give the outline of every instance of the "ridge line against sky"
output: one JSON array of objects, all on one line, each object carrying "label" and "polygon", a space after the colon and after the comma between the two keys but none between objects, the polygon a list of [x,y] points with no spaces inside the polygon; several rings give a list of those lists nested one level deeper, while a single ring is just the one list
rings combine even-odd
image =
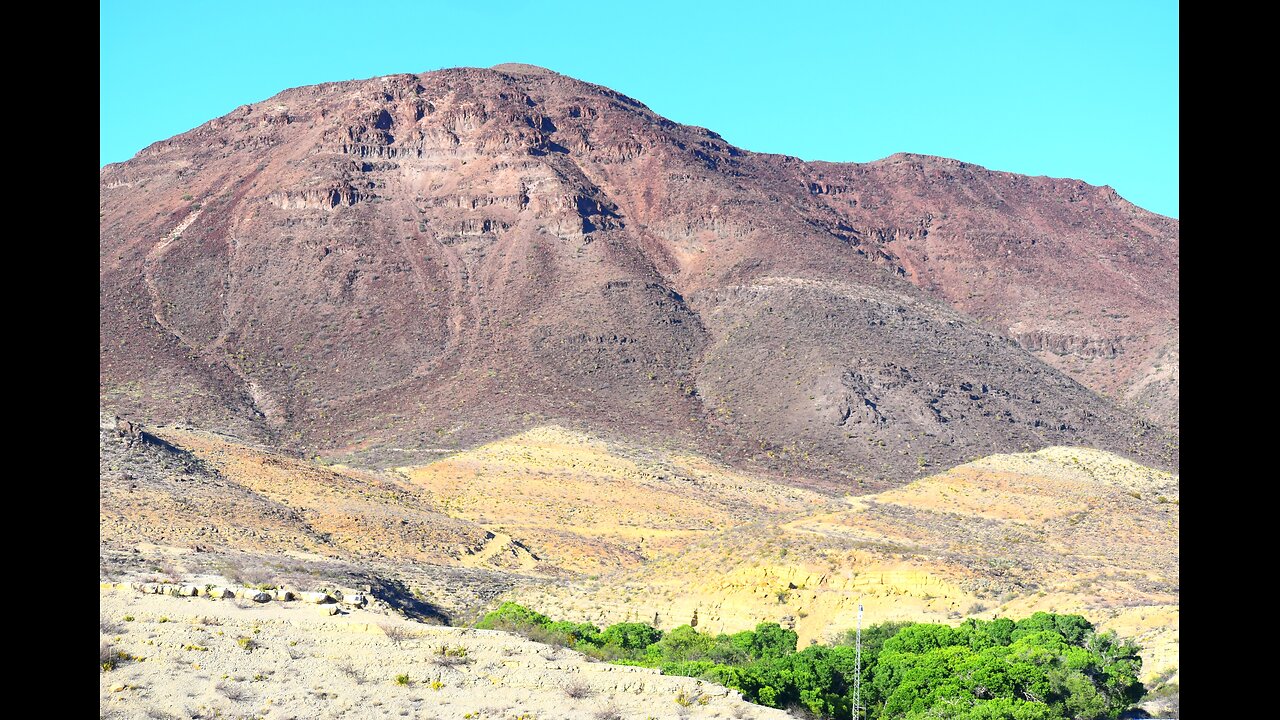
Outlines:
[{"label": "ridge line against sky", "polygon": [[1060,6],[999,0],[969,4],[932,0],[907,4],[876,2],[812,3],[789,10],[764,10],[740,2],[612,4],[577,2],[550,4],[494,0],[480,7],[388,0],[367,17],[350,18],[350,5],[328,1],[264,3],[229,0],[216,6],[148,0],[100,0],[100,164],[126,160],[151,143],[185,132],[244,104],[262,101],[289,87],[464,66],[485,67],[507,62],[529,63],[622,92],[676,122],[706,127],[746,150],[838,162],[867,162],[903,152],[949,157],[1001,171],[1072,178],[1114,187],[1127,200],[1165,216],[1178,217],[1178,4],[1149,0],[1115,3],[1085,0]]}]

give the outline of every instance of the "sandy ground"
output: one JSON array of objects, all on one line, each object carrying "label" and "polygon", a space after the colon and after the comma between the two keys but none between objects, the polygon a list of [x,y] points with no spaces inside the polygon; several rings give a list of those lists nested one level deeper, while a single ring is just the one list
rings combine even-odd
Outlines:
[{"label": "sandy ground", "polygon": [[[360,609],[329,617],[322,607],[301,602],[254,604],[247,601],[172,597],[103,589],[100,594],[102,640],[120,660],[117,668],[100,673],[100,705],[103,718],[423,718],[485,720],[724,718],[787,718],[784,712],[744,702],[736,692],[690,678],[662,676],[655,670],[597,663],[573,651],[538,644],[509,633],[425,625]],[[407,674],[407,685],[396,681]]]}]

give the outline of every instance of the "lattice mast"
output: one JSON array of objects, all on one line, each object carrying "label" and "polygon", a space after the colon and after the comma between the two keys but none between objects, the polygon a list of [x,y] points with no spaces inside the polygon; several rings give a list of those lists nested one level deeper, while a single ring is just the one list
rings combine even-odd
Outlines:
[{"label": "lattice mast", "polygon": [[862,720],[864,709],[861,704],[861,691],[862,669],[861,659],[862,655],[861,640],[861,631],[863,608],[859,602],[858,609],[855,651],[855,671],[852,704],[852,719],[857,720]]}]

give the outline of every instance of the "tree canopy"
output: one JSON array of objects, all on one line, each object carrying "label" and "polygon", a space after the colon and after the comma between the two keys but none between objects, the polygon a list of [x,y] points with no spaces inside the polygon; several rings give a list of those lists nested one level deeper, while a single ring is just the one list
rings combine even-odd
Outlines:
[{"label": "tree canopy", "polygon": [[[957,627],[936,624],[893,622],[863,629],[862,701],[868,718],[921,720],[1114,720],[1141,699],[1144,689],[1138,678],[1142,666],[1137,646],[1110,633],[1100,633],[1082,616],[1039,612],[1025,619],[967,620]],[[774,623],[760,623],[753,631],[714,635],[683,625],[665,633],[644,623],[618,623],[602,630],[587,623],[558,622],[514,603],[505,603],[480,621],[477,627],[512,630],[542,641],[567,646],[606,661],[660,668],[664,673],[699,677],[737,689],[751,702],[782,708],[799,707],[821,716],[848,718],[851,712],[855,654],[852,631],[843,634],[831,645],[812,645],[797,652],[797,634]]]}]

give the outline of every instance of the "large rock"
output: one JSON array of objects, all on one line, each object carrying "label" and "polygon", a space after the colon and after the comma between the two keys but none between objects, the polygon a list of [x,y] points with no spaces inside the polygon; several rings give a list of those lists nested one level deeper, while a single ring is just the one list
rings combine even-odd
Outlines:
[{"label": "large rock", "polygon": [[335,602],[335,599],[329,594],[322,592],[299,592],[299,598],[304,601],[318,604],[322,604]]},{"label": "large rock", "polygon": [[237,597],[250,600],[261,603],[268,602],[272,599],[270,593],[252,588],[241,588],[235,592]]}]

